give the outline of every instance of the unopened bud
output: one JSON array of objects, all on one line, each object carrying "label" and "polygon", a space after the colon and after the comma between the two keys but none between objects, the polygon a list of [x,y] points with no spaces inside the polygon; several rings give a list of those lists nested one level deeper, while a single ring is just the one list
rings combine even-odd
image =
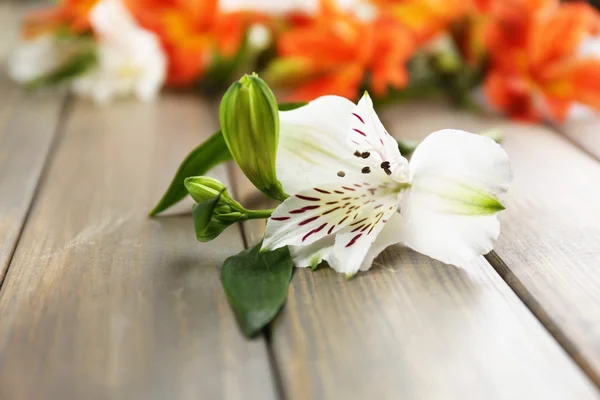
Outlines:
[{"label": "unopened bud", "polygon": [[261,191],[271,198],[278,200],[283,200],[288,196],[284,193],[276,175],[276,157],[279,135],[279,118],[277,102],[272,92],[266,83],[255,74],[243,76],[239,81],[233,83],[223,97],[220,107],[220,121],[222,133],[228,147],[233,157],[241,169],[251,182]]}]

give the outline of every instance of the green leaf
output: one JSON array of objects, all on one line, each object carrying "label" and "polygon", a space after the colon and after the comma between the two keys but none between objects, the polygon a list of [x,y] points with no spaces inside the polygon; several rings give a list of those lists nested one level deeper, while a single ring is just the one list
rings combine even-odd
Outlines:
[{"label": "green leaf", "polygon": [[279,111],[287,111],[294,110],[298,108],[302,107],[308,104],[309,103],[303,102],[291,102],[289,103],[283,103],[278,106]]},{"label": "green leaf", "polygon": [[[184,185],[185,178],[203,175],[218,164],[233,159],[229,151],[220,130],[213,134],[208,140],[197,147],[187,156],[179,167],[174,177],[167,190],[159,202],[149,214],[150,216],[154,216],[165,211],[186,197],[188,193]],[[284,103],[279,105],[279,110],[292,110],[306,105],[306,103]]]},{"label": "green leaf", "polygon": [[188,193],[185,187],[184,182],[187,177],[203,175],[212,168],[221,163],[232,159],[220,130],[214,134],[206,141],[192,151],[185,159],[178,169],[171,183],[166,192],[156,206],[148,215],[154,216],[164,211],[185,198]]},{"label": "green leaf", "polygon": [[285,301],[292,272],[293,263],[288,248],[284,247],[274,251],[260,252],[261,243],[255,247],[244,251],[225,260],[222,269],[222,284],[230,304],[237,316],[242,330],[247,337],[253,337],[263,329],[278,313]]}]

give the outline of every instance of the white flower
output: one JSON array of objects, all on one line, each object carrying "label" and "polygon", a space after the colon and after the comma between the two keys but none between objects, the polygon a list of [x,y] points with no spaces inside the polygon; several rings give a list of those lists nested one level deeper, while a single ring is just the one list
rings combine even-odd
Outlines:
[{"label": "white flower", "polygon": [[426,255],[446,263],[458,264],[490,251],[499,234],[499,224],[496,215],[503,207],[497,197],[505,192],[512,177],[508,156],[502,148],[491,139],[457,130],[444,130],[433,133],[415,150],[410,163],[400,154],[396,141],[388,134],[374,111],[371,100],[366,93],[357,106],[345,98],[334,96],[322,97],[297,110],[280,113],[281,129],[277,170],[278,177],[287,193],[293,194],[278,207],[268,221],[262,249],[267,251],[289,245],[296,265],[300,267],[313,266],[324,260],[337,271],[351,276],[359,270],[369,270],[374,258],[388,246],[400,242]]},{"label": "white flower", "polygon": [[139,27],[120,0],[101,0],[92,10],[90,14],[91,25],[98,38],[98,66],[88,74],[81,77],[74,82],[74,90],[79,94],[93,98],[97,102],[102,103],[116,97],[134,94],[140,99],[146,101],[153,99],[157,94],[164,82],[166,71],[166,58],[160,46],[158,39],[154,34]]},{"label": "white flower", "polygon": [[259,23],[255,23],[250,26],[248,30],[248,42],[251,47],[255,50],[261,51],[267,49],[272,42],[271,32],[269,30],[264,24]]},{"label": "white flower", "polygon": [[23,40],[18,43],[15,49],[11,54],[8,60],[8,74],[10,78],[19,83],[28,83],[52,71],[61,65],[65,58],[65,53],[51,34],[45,34],[30,40]]}]

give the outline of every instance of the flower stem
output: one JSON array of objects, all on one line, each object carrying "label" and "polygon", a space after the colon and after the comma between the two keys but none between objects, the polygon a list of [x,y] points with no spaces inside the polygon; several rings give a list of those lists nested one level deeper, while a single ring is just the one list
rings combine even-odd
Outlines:
[{"label": "flower stem", "polygon": [[268,210],[244,210],[244,213],[247,219],[265,219],[270,217],[271,215],[275,210],[274,209],[270,209]]}]

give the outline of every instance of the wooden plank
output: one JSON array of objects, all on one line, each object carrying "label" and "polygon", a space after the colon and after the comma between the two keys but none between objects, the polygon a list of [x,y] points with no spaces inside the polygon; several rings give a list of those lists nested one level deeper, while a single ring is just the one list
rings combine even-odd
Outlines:
[{"label": "wooden plank", "polygon": [[562,124],[554,126],[554,129],[565,135],[582,148],[595,157],[600,160],[600,114],[597,114],[570,120]]},{"label": "wooden plank", "polygon": [[[26,93],[2,73],[0,77],[0,245],[0,282],[2,281],[12,255],[32,199],[55,136],[65,98],[64,93]],[[11,48],[15,43],[18,32],[18,26],[23,9],[8,3],[0,3],[0,36],[4,39],[0,40],[0,65],[5,71],[5,61]]]},{"label": "wooden plank", "polygon": [[[219,267],[226,257],[244,248],[238,229],[230,229],[209,246],[196,243],[189,203],[179,207],[171,218],[147,219],[146,213],[161,195],[177,166],[186,153],[216,129],[207,104],[194,96],[164,94],[155,104],[124,102],[104,108],[81,102],[76,103],[68,119],[64,134],[16,251],[0,297],[0,399],[272,399],[275,395],[264,338],[248,341],[242,337],[220,286]],[[215,176],[226,182],[225,167],[215,170]]]},{"label": "wooden plank", "polygon": [[387,115],[397,123],[389,128],[400,134],[418,137],[440,128],[450,127],[480,132],[491,127],[500,129],[504,134],[503,144],[510,156],[515,178],[508,195],[507,211],[501,214],[502,232],[495,250],[488,258],[528,306],[594,381],[600,386],[600,262],[600,191],[596,183],[600,181],[600,163],[545,126],[520,124],[504,120],[490,121],[440,105],[414,103]]},{"label": "wooden plank", "polygon": [[[468,398],[521,399],[599,399],[600,395],[589,380],[483,257],[460,267],[445,265],[400,246],[393,246],[377,259],[375,267],[367,273],[358,275],[350,281],[328,268],[312,272],[306,269],[296,269],[285,308],[272,325],[271,343],[286,399],[445,399]],[[260,198],[237,173],[237,191],[244,205],[254,208],[260,206]],[[251,245],[263,236],[264,223],[249,221],[245,226],[246,236]],[[401,124],[387,123],[391,133]],[[438,114],[430,113],[426,118],[435,119]]]}]

